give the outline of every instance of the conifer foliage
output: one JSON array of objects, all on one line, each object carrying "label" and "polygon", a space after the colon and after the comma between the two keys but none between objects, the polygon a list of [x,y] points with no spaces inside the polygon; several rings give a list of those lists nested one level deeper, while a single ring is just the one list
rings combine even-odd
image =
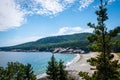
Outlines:
[{"label": "conifer foliage", "polygon": [[32,68],[30,64],[25,65],[21,63],[17,62],[8,62],[8,63],[7,67],[3,68],[4,67],[0,67],[0,80],[36,80],[36,77],[33,72]]},{"label": "conifer foliage", "polygon": [[51,58],[51,59],[48,63],[47,71],[46,72],[48,76],[49,74],[48,78],[52,80],[58,80],[58,64],[53,54]]},{"label": "conifer foliage", "polygon": [[65,63],[61,60],[60,59],[58,66],[59,66],[58,69],[59,80],[67,80],[67,72],[63,69],[65,69],[65,67],[63,63]]},{"label": "conifer foliage", "polygon": [[50,61],[49,60],[46,72],[48,76],[48,79],[53,80],[68,80],[67,77],[67,72],[65,71],[65,67],[63,63],[64,63],[61,59],[58,63],[56,60],[54,56],[54,54],[53,54]]},{"label": "conifer foliage", "polygon": [[94,35],[90,36],[87,37],[90,42],[94,44],[91,45],[87,47],[92,50],[97,51],[100,53],[96,58],[92,58],[87,61],[91,64],[90,65],[97,67],[96,68],[96,70],[95,70],[93,75],[91,76],[87,75],[89,74],[85,72],[81,72],[78,74],[86,80],[120,80],[120,65],[119,65],[117,60],[113,61],[111,61],[111,51],[112,51],[111,49],[114,42],[112,39],[113,38],[117,36],[120,31],[120,26],[117,27],[113,30],[108,31],[106,25],[105,26],[105,21],[108,19],[106,6],[108,2],[105,0],[100,0],[100,3],[99,10],[96,11],[97,19],[98,23],[97,25],[90,23],[88,23],[88,27],[89,26],[94,29],[93,34]]}]

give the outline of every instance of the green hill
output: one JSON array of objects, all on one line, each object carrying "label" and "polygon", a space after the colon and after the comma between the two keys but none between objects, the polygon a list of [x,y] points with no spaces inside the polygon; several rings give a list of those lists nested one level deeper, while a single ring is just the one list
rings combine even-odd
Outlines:
[{"label": "green hill", "polygon": [[[65,48],[80,49],[84,50],[85,51],[89,51],[86,47],[90,44],[88,40],[85,38],[89,35],[91,35],[91,33],[78,33],[80,34],[65,35],[59,36],[55,36],[43,38],[33,42],[30,42],[18,45],[8,47],[4,47],[0,48],[1,51],[52,51],[56,48],[60,48],[58,47]],[[113,38],[113,42],[115,40],[117,40],[116,44],[113,46],[114,51],[116,52],[120,52],[120,35],[116,36],[118,37]]]},{"label": "green hill", "polygon": [[75,49],[81,49],[86,51],[89,50],[85,47],[90,44],[87,40],[86,37],[89,35],[91,35],[91,33],[80,33],[78,34],[66,35],[58,36],[48,37],[40,39],[34,42],[30,42],[14,46],[1,48],[0,49],[4,51],[8,51],[15,50],[20,51],[18,50],[23,51],[37,50],[40,51],[51,51],[55,48],[61,47],[64,48],[69,48],[67,47]]}]

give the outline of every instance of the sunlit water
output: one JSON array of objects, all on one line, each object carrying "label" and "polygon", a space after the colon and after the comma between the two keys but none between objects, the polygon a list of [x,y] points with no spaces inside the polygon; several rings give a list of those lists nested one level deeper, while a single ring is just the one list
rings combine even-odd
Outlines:
[{"label": "sunlit water", "polygon": [[[0,52],[0,66],[5,67],[6,66],[8,62],[16,62],[17,61],[21,63],[26,64],[28,63],[31,64],[36,75],[45,73],[46,69],[46,68],[48,64],[47,64],[50,59],[52,55],[52,53],[48,52]],[[55,57],[57,60],[58,62],[61,58],[65,63],[66,64],[72,60],[75,56],[76,55],[70,54],[61,54],[57,53],[56,55],[55,53]]]}]

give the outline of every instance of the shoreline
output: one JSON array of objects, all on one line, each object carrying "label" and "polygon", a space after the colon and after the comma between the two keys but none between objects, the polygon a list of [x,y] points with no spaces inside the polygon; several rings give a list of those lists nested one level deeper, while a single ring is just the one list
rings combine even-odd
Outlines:
[{"label": "shoreline", "polygon": [[93,72],[91,69],[92,67],[87,61],[87,59],[90,59],[91,57],[95,57],[96,53],[95,52],[91,52],[86,54],[81,54],[79,55],[79,59],[77,60],[78,61],[71,64],[67,67],[66,68],[67,72],[68,70],[68,76],[69,76],[75,79],[76,80],[84,80],[77,74],[81,71],[84,72],[88,72],[90,76]]},{"label": "shoreline", "polygon": [[36,74],[36,79],[38,80],[46,77],[48,75],[45,73],[37,75]]},{"label": "shoreline", "polygon": [[[66,68],[68,67],[72,64],[76,63],[80,58],[80,54],[75,54],[76,56],[70,61],[65,64]],[[45,73],[37,75],[36,76],[37,80],[39,80],[43,78],[46,78],[47,74]]]},{"label": "shoreline", "polygon": [[65,64],[66,67],[71,65],[72,64],[77,62],[80,58],[80,54],[75,54],[76,56],[70,61]]},{"label": "shoreline", "polygon": [[[94,67],[90,65],[87,61],[87,59],[89,59],[93,57],[95,57],[99,54],[96,52],[88,52],[90,53],[82,54],[74,54],[76,55],[71,61],[66,63],[65,66],[66,66],[65,70],[68,71],[68,76],[69,76],[75,79],[76,80],[82,80],[80,76],[77,74],[81,71],[84,72],[88,72],[90,76],[91,75],[92,75],[94,71],[93,71],[90,69]],[[46,80],[46,78],[47,74],[45,73],[41,75],[37,75],[37,80],[40,80],[45,79]]]}]

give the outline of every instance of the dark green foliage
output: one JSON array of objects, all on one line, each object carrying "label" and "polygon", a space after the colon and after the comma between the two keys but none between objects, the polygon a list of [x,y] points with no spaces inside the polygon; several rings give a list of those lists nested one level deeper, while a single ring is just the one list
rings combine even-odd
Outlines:
[{"label": "dark green foliage", "polygon": [[8,64],[6,68],[0,67],[0,80],[36,80],[36,77],[33,72],[30,64],[26,65],[24,65],[18,62],[8,62]]},{"label": "dark green foliage", "polygon": [[65,63],[61,60],[60,59],[59,63],[58,67],[59,65],[58,71],[59,69],[58,73],[59,77],[59,80],[67,80],[67,71],[65,71],[65,67],[63,63]]},{"label": "dark green foliage", "polygon": [[2,67],[0,67],[0,80],[6,80],[7,74],[6,72],[8,72]]},{"label": "dark green foliage", "polygon": [[79,74],[83,79],[88,80],[120,80],[120,65],[119,65],[117,60],[113,61],[110,61],[107,56],[105,57],[106,63],[105,65],[104,63],[104,55],[102,54],[100,55],[96,58],[92,58],[87,61],[91,64],[89,65],[96,66],[96,68],[94,74],[91,76],[89,76],[87,72],[79,72]]},{"label": "dark green foliage", "polygon": [[114,52],[120,52],[120,35],[114,38],[113,39],[114,42],[112,47]]},{"label": "dark green foliage", "polygon": [[8,47],[0,48],[1,50],[8,51],[16,49],[18,49],[18,51],[23,50],[21,51],[28,50],[34,50],[35,49],[41,51],[50,51],[55,48],[57,47],[61,47],[66,48],[66,47],[75,48],[86,50],[89,50],[85,47],[88,45],[89,45],[89,43],[87,39],[86,40],[86,36],[91,35],[91,33],[78,33],[80,34],[67,35],[57,36],[51,37],[43,38],[34,42],[24,43],[24,44]]},{"label": "dark green foliage", "polygon": [[[53,51],[54,48],[62,47],[63,48],[69,48],[67,47],[75,49],[81,49],[87,52],[90,51],[90,50],[86,48],[89,44],[90,46],[90,42],[92,42],[96,37],[93,35],[90,33],[82,33],[78,34],[68,35],[60,36],[50,37],[44,38],[34,42],[31,42],[23,44],[10,47],[6,47],[0,48],[0,50],[6,51],[10,51],[16,49],[18,50],[16,51],[24,51],[31,50],[46,51]],[[120,51],[120,44],[116,46],[116,44],[114,44],[115,46],[111,48],[115,49],[113,50],[117,52],[119,49]],[[94,37],[91,38],[95,38],[94,39],[90,39],[91,37],[87,37],[89,38],[89,40],[93,40],[89,42],[86,38],[89,34],[90,35],[94,36]],[[120,35],[116,37],[112,40],[116,40],[120,39]],[[91,50],[95,51],[92,49],[91,49]]]},{"label": "dark green foliage", "polygon": [[[92,61],[92,58],[90,62],[89,60],[90,63],[94,63],[94,66],[96,66],[97,71],[95,71],[92,77],[93,78],[96,80],[119,80],[120,79],[118,70],[119,68],[118,61],[117,60],[113,61],[109,61],[111,60],[107,57],[109,56],[104,56],[103,52],[102,54],[100,54],[97,58]],[[104,61],[104,59],[106,61],[106,65]]]},{"label": "dark green foliage", "polygon": [[58,76],[59,78],[58,73],[58,64],[53,54],[51,58],[52,59],[48,62],[48,66],[46,72],[48,76],[49,79],[54,80],[58,80]]},{"label": "dark green foliage", "polygon": [[35,80],[36,79],[34,73],[33,69],[30,64],[28,64],[25,66],[26,70],[25,68],[26,75],[26,79],[29,80]]},{"label": "dark green foliage", "polygon": [[65,71],[65,68],[64,63],[61,59],[58,63],[56,60],[54,56],[54,54],[53,54],[50,61],[48,62],[48,66],[46,72],[48,76],[48,79],[53,80],[73,80],[69,78],[67,78],[67,71]]},{"label": "dark green foliage", "polygon": [[[85,79],[88,80],[120,80],[120,65],[117,60],[111,61],[112,57],[111,59],[111,54],[110,54],[113,50],[112,51],[113,47],[112,49],[113,44],[117,43],[115,38],[120,32],[120,26],[117,27],[113,30],[108,31],[105,25],[105,22],[108,18],[106,11],[108,10],[106,8],[107,2],[103,0],[100,0],[100,3],[99,10],[96,11],[98,24],[97,25],[89,23],[88,22],[88,26],[89,26],[94,29],[94,33],[90,36],[87,37],[89,41],[93,43],[92,45],[88,46],[88,48],[93,49],[91,50],[98,51],[100,53],[96,58],[92,58],[87,61],[91,64],[90,65],[97,67],[92,76],[89,76],[88,73],[84,72],[80,72],[79,75]],[[120,38],[118,38],[117,41],[119,43]]]},{"label": "dark green foliage", "polygon": [[92,78],[87,74],[89,73],[86,72],[79,72],[78,76],[79,75],[83,78],[81,79],[90,80],[96,80]]}]

